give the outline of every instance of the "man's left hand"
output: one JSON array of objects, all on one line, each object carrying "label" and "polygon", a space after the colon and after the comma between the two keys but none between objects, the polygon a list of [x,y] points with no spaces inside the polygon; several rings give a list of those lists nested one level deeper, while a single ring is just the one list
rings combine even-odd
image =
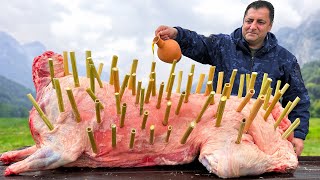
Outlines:
[{"label": "man's left hand", "polygon": [[298,157],[299,156],[300,156],[304,148],[304,140],[299,138],[293,138],[292,143],[295,149],[295,151]]}]

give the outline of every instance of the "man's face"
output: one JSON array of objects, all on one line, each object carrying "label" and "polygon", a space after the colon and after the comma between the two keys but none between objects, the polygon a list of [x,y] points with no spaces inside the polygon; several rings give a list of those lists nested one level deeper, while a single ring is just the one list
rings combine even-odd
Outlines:
[{"label": "man's face", "polygon": [[272,24],[270,21],[269,14],[269,10],[266,8],[261,8],[257,9],[251,8],[247,11],[246,17],[245,15],[243,23],[242,32],[243,36],[248,43],[249,43],[249,47],[252,48],[256,49],[261,47],[265,38],[267,34],[271,29],[272,28]]}]

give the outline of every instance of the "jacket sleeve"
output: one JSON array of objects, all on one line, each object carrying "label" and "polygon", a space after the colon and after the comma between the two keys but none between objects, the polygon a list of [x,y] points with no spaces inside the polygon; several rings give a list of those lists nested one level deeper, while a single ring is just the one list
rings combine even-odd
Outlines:
[{"label": "jacket sleeve", "polygon": [[181,48],[183,55],[188,57],[200,63],[204,64],[208,64],[215,65],[216,63],[217,62],[213,62],[214,57],[217,52],[219,43],[219,35],[211,35],[208,37],[206,37],[202,35],[197,34],[196,32],[181,28],[182,27],[175,27],[178,31],[178,33],[176,39],[175,39],[179,44]]},{"label": "jacket sleeve", "polygon": [[283,96],[282,103],[284,107],[290,100],[292,103],[297,96],[301,99],[300,100],[296,107],[293,109],[289,115],[289,119],[293,122],[296,118],[300,118],[300,124],[294,132],[294,137],[299,138],[305,140],[307,133],[308,135],[309,123],[310,114],[309,111],[310,103],[310,99],[306,88],[304,84],[300,70],[299,64],[298,64],[296,59],[294,56],[294,61],[293,65],[286,68],[287,72],[285,76],[285,81],[286,83],[287,81],[290,86]]}]

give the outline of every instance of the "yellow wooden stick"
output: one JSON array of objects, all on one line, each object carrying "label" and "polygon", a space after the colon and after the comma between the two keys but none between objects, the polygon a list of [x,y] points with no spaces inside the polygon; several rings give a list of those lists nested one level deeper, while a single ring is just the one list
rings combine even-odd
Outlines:
[{"label": "yellow wooden stick", "polygon": [[248,93],[250,89],[249,90],[250,80],[250,74],[246,74],[246,93]]},{"label": "yellow wooden stick", "polygon": [[144,114],[143,113],[144,107],[144,100],[145,92],[145,88],[141,88],[141,90],[140,94],[141,92],[140,97],[140,115]]},{"label": "yellow wooden stick", "polygon": [[241,102],[237,108],[236,112],[237,110],[237,112],[241,112],[242,110],[249,101],[253,95],[254,95],[255,91],[254,89],[251,89],[246,95],[245,97]]},{"label": "yellow wooden stick", "polygon": [[282,135],[283,140],[284,139],[287,139],[292,132],[300,125],[300,118],[296,118],[296,119],[290,126]]},{"label": "yellow wooden stick", "polygon": [[60,112],[64,112],[65,111],[64,106],[62,95],[61,89],[60,85],[59,80],[58,78],[54,78],[53,80],[56,87],[56,92],[58,103],[59,110]]},{"label": "yellow wooden stick", "polygon": [[95,84],[94,69],[94,65],[93,64],[89,64],[88,66],[89,70],[90,86],[90,87],[93,93],[95,93]]},{"label": "yellow wooden stick", "polygon": [[265,110],[267,109],[269,105],[269,101],[272,93],[273,88],[269,87],[267,92],[263,107],[264,111]]},{"label": "yellow wooden stick", "polygon": [[47,126],[49,129],[50,130],[52,131],[54,128],[54,127],[49,120],[40,107],[34,98],[33,98],[32,94],[27,94],[27,96],[32,103],[35,108],[40,116],[41,118]]},{"label": "yellow wooden stick", "polygon": [[152,91],[152,96],[156,96],[156,73],[155,72],[151,72],[151,78],[155,80],[154,81]]},{"label": "yellow wooden stick", "polygon": [[208,75],[208,80],[206,81],[212,81],[213,82],[215,70],[216,68],[216,66],[210,66],[210,69]]},{"label": "yellow wooden stick", "polygon": [[98,72],[97,72],[99,77],[100,77],[101,80],[101,76],[104,64],[101,62],[100,61],[98,68]]},{"label": "yellow wooden stick", "polygon": [[250,89],[254,89],[255,85],[256,78],[258,73],[256,72],[252,72],[250,79],[249,88]]},{"label": "yellow wooden stick", "polygon": [[191,122],[188,128],[185,132],[183,136],[180,141],[181,144],[185,144],[186,143],[188,138],[195,127],[196,122],[195,124],[195,122]]},{"label": "yellow wooden stick", "polygon": [[119,94],[120,90],[120,86],[119,77],[119,73],[118,68],[114,68],[112,69],[113,73],[113,77],[114,81],[113,79],[114,85],[114,92],[118,92]]},{"label": "yellow wooden stick", "polygon": [[245,75],[243,74],[240,75],[240,80],[238,92],[238,98],[241,98],[243,94],[244,80]]},{"label": "yellow wooden stick", "polygon": [[68,59],[68,52],[67,51],[63,51],[63,58],[64,72],[65,77],[66,76],[70,74],[69,70]]},{"label": "yellow wooden stick", "polygon": [[[122,83],[119,95],[120,95],[120,102],[121,100],[123,95],[128,83],[130,75],[128,74],[126,74],[124,78],[123,83]],[[132,84],[131,85],[132,87]]]},{"label": "yellow wooden stick", "polygon": [[195,66],[195,64],[192,64],[191,66],[190,73],[194,74]]},{"label": "yellow wooden stick", "polygon": [[261,95],[266,95],[267,92],[269,88],[272,81],[272,79],[271,78],[267,78],[265,81],[263,86],[261,90],[260,91],[259,97]]},{"label": "yellow wooden stick", "polygon": [[166,87],[166,92],[168,92],[168,90],[171,78],[171,74],[174,73],[177,61],[178,60],[173,60],[173,61],[170,73],[168,79]]},{"label": "yellow wooden stick", "polygon": [[269,107],[268,107],[264,116],[264,120],[268,120],[267,119],[273,109],[275,105],[279,100],[283,94],[280,90],[275,94],[275,95],[272,102],[271,103]]},{"label": "yellow wooden stick", "polygon": [[183,91],[180,96],[179,100],[175,113],[177,116],[179,114],[183,101],[185,97],[185,91]]},{"label": "yellow wooden stick", "polygon": [[224,86],[222,93],[221,97],[222,96],[227,96],[228,99],[228,93],[231,87],[230,83],[225,83]]},{"label": "yellow wooden stick", "polygon": [[214,98],[215,92],[213,91],[211,91],[210,96],[212,93],[212,98],[210,104],[211,105],[213,105],[215,102]]},{"label": "yellow wooden stick", "polygon": [[227,98],[229,99],[232,92],[233,86],[238,69],[237,71],[237,69],[233,69],[230,79],[229,84],[230,82],[230,87],[227,92]]},{"label": "yellow wooden stick", "polygon": [[183,73],[183,71],[179,71],[178,77],[178,81],[176,89],[176,93],[180,93],[182,79]]},{"label": "yellow wooden stick", "polygon": [[92,130],[93,129],[88,127],[86,130],[89,138],[93,153],[97,154],[98,150],[96,144]]},{"label": "yellow wooden stick", "polygon": [[96,118],[98,124],[99,123],[100,125],[101,121],[100,106],[100,102],[97,98],[95,101]]},{"label": "yellow wooden stick", "polygon": [[116,104],[116,108],[117,114],[121,114],[120,101],[120,97],[118,92],[116,92],[115,95]]},{"label": "yellow wooden stick", "polygon": [[114,124],[111,125],[112,131],[112,147],[115,148],[116,148],[116,125]]},{"label": "yellow wooden stick", "polygon": [[120,124],[120,128],[124,127],[124,123],[125,119],[127,106],[126,103],[123,103],[121,111]]},{"label": "yellow wooden stick", "polygon": [[79,111],[77,107],[77,104],[76,104],[72,90],[68,87],[67,89],[66,87],[66,89],[70,103],[75,117],[77,122],[79,122],[77,123],[81,122],[81,119]]},{"label": "yellow wooden stick", "polygon": [[218,75],[218,79],[216,91],[216,94],[221,94],[222,87],[223,81],[224,72],[219,72]]},{"label": "yellow wooden stick", "polygon": [[132,149],[134,145],[134,143],[136,131],[135,129],[131,129],[131,133],[130,140],[129,148]]},{"label": "yellow wooden stick", "polygon": [[52,84],[53,89],[55,89],[54,80],[53,82],[54,75],[54,71],[53,62],[52,58],[49,58],[48,60],[49,66],[50,76]]},{"label": "yellow wooden stick", "polygon": [[282,93],[284,94],[286,92],[290,85],[289,85],[287,82],[281,90]]},{"label": "yellow wooden stick", "polygon": [[[86,91],[92,99],[94,102],[97,98],[93,92],[92,92],[90,88],[87,88]],[[100,101],[100,108],[103,109],[104,109],[104,107],[102,103]]]},{"label": "yellow wooden stick", "polygon": [[146,124],[148,117],[149,113],[150,112],[146,111],[145,110],[142,123],[141,128],[142,130],[145,129]]},{"label": "yellow wooden stick", "polygon": [[208,81],[206,86],[206,90],[204,95],[207,96],[209,95],[211,91],[213,91],[212,81]]},{"label": "yellow wooden stick", "polygon": [[113,54],[112,61],[110,69],[110,78],[109,82],[112,86],[114,83],[113,82],[114,80],[113,75],[113,71],[111,70],[117,66],[118,58],[118,56],[114,55]]},{"label": "yellow wooden stick", "polygon": [[276,88],[274,93],[274,97],[277,91],[278,92],[280,89],[281,84],[281,80],[277,80]]},{"label": "yellow wooden stick", "polygon": [[167,129],[167,132],[165,142],[168,143],[169,142],[170,134],[171,136],[172,127],[170,124]]},{"label": "yellow wooden stick", "polygon": [[135,73],[136,73],[138,62],[138,60],[136,59],[134,59],[131,66],[131,70],[129,75],[130,77],[128,87],[128,89],[131,89],[132,87],[132,74]]},{"label": "yellow wooden stick", "polygon": [[86,50],[85,52],[86,56],[86,74],[88,79],[90,76],[90,61],[87,59],[93,57],[91,55],[91,51],[90,50]]},{"label": "yellow wooden stick", "polygon": [[205,74],[200,74],[199,77],[198,83],[196,88],[195,93],[199,93],[198,94],[202,91],[201,90],[205,76]]},{"label": "yellow wooden stick", "polygon": [[[97,71],[95,67],[94,63],[91,57],[88,57],[87,59],[89,63],[89,74],[90,72],[89,76],[90,80],[92,76],[94,80],[94,76],[96,78],[101,89],[102,87],[103,89],[103,84],[101,80],[100,76]],[[92,71],[91,73],[91,69],[92,67]]]},{"label": "yellow wooden stick", "polygon": [[208,107],[210,103],[211,102],[213,97],[213,93],[209,93],[211,94],[207,97],[207,99],[202,108],[195,121],[197,122],[195,123],[199,123],[204,113]]},{"label": "yellow wooden stick", "polygon": [[287,115],[290,114],[290,113],[298,103],[300,100],[301,99],[297,96],[293,102],[292,103],[292,104],[289,109],[287,113]]},{"label": "yellow wooden stick", "polygon": [[172,103],[170,101],[166,103],[168,104],[167,105],[164,118],[162,122],[162,123],[164,126],[168,125],[168,121],[170,113]]},{"label": "yellow wooden stick", "polygon": [[72,69],[75,87],[80,87],[80,85],[79,81],[77,68],[76,63],[75,52],[71,51],[70,53],[70,57],[71,61]]},{"label": "yellow wooden stick", "polygon": [[150,98],[152,91],[152,90],[154,83],[154,79],[150,78],[152,79],[149,79],[149,81],[146,94],[145,101],[146,104],[149,103]]},{"label": "yellow wooden stick", "polygon": [[[265,86],[266,81],[268,77],[268,73],[264,73],[263,78],[260,89],[259,96],[260,96],[262,91]],[[264,94],[263,94],[264,96],[267,91],[268,90],[266,90]],[[270,79],[272,80],[271,77]]]},{"label": "yellow wooden stick", "polygon": [[284,117],[287,113],[289,109],[292,104],[292,103],[293,102],[289,101],[280,115],[277,119],[274,125],[274,129],[276,129],[279,125]]},{"label": "yellow wooden stick", "polygon": [[154,144],[154,133],[155,127],[156,126],[152,125],[150,127],[150,137],[149,142],[151,145]]},{"label": "yellow wooden stick", "polygon": [[170,100],[172,92],[172,90],[175,78],[175,73],[172,73],[171,76],[168,90],[166,99],[169,100]]},{"label": "yellow wooden stick", "polygon": [[235,143],[238,144],[240,144],[243,132],[246,120],[247,119],[243,119],[240,126],[238,133],[237,139]]},{"label": "yellow wooden stick", "polygon": [[132,95],[136,95],[136,73],[134,73],[130,76],[132,76]]},{"label": "yellow wooden stick", "polygon": [[226,96],[222,96],[220,99],[220,100],[217,111],[216,118],[216,122],[215,126],[218,127],[220,127],[222,118],[223,116],[225,106],[227,98]]},{"label": "yellow wooden stick", "polygon": [[193,74],[191,73],[188,74],[188,79],[187,83],[186,92],[185,101],[183,102],[187,103],[188,101],[191,90],[193,78]]},{"label": "yellow wooden stick", "polygon": [[159,93],[158,96],[156,108],[159,109],[161,106],[161,102],[164,89],[164,83],[163,81],[160,85]]},{"label": "yellow wooden stick", "polygon": [[249,129],[252,123],[258,112],[264,101],[265,97],[264,95],[260,95],[262,96],[258,97],[254,103],[252,109],[251,108],[250,113],[248,119],[247,118],[246,122],[244,129],[244,132],[247,132]]},{"label": "yellow wooden stick", "polygon": [[137,91],[135,104],[139,104],[140,96],[141,91],[142,81],[138,81],[138,84]]}]

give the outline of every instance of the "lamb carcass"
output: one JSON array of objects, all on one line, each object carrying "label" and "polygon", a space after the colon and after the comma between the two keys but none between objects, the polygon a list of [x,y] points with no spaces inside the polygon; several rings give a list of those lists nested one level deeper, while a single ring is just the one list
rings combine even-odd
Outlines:
[{"label": "lamb carcass", "polygon": [[[251,99],[241,112],[235,112],[242,99],[232,96],[227,100],[220,128],[215,126],[216,115],[220,97],[219,93],[214,95],[215,103],[209,106],[203,115],[200,122],[196,124],[185,144],[179,142],[190,124],[198,115],[207,98],[204,94],[191,94],[187,103],[183,103],[179,115],[174,114],[181,94],[173,93],[170,100],[166,99],[164,93],[160,109],[156,109],[157,96],[151,96],[149,103],[144,104],[144,110],[149,112],[148,118],[145,129],[141,129],[142,117],[140,113],[140,106],[135,103],[135,96],[126,88],[120,103],[126,103],[127,107],[124,127],[119,127],[120,116],[117,112],[113,86],[104,81],[101,89],[96,82],[95,94],[104,107],[101,111],[101,123],[97,123],[95,109],[95,103],[85,90],[90,86],[89,78],[79,77],[80,87],[74,88],[74,80],[72,75],[64,76],[62,56],[50,51],[35,58],[33,65],[33,79],[37,93],[36,100],[54,128],[51,132],[33,107],[30,112],[29,123],[31,132],[36,144],[28,149],[3,153],[0,159],[7,164],[14,162],[5,170],[4,175],[11,175],[30,171],[34,171],[57,168],[61,166],[68,167],[134,167],[164,165],[173,165],[189,163],[199,156],[199,161],[206,167],[208,171],[224,178],[261,174],[267,172],[279,172],[283,173],[295,171],[298,161],[292,145],[289,140],[281,138],[281,134],[289,127],[290,121],[285,117],[278,128],[274,130],[274,124],[283,109],[278,102],[266,122],[263,118],[265,111],[261,108],[246,134],[244,133],[240,144],[235,143],[242,120],[248,117],[255,100]],[[55,78],[59,78],[65,109],[64,113],[59,111],[56,93],[52,86],[48,64],[48,58],[53,58]],[[65,89],[71,87],[80,113],[81,122],[77,123]],[[88,127],[92,128],[97,148],[97,153],[93,152],[86,130]],[[117,130],[116,147],[112,148],[111,129],[111,124],[116,124]],[[163,125],[163,121],[168,101],[172,102],[167,126]],[[132,128],[136,128],[136,133],[133,148],[129,148],[130,134]],[[155,128],[155,136],[153,144],[149,142],[150,134],[149,128],[153,124]],[[173,127],[169,141],[165,142],[168,124]]]}]

